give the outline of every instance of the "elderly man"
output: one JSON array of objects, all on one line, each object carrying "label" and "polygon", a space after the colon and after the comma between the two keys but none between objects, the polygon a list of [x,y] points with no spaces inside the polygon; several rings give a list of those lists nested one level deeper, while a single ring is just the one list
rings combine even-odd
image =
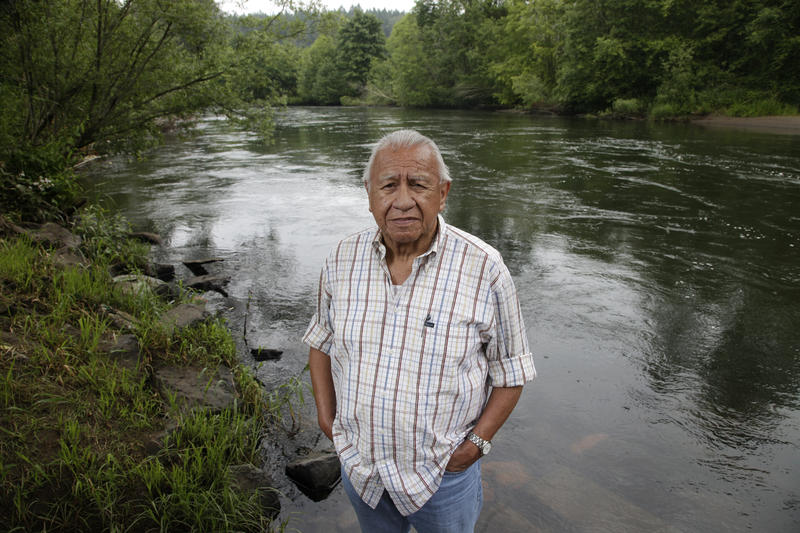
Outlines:
[{"label": "elderly man", "polygon": [[399,130],[385,136],[375,145],[363,176],[376,226],[342,239],[328,257],[321,272],[316,312],[303,339],[310,347],[309,363],[320,428],[334,443],[342,465],[342,482],[364,532],[408,532],[412,525],[420,533],[473,531],[482,503],[479,457],[489,453],[492,438],[515,407],[524,383],[536,376],[514,285],[498,251],[479,239],[445,223],[441,215],[452,181],[436,143],[413,130]]}]

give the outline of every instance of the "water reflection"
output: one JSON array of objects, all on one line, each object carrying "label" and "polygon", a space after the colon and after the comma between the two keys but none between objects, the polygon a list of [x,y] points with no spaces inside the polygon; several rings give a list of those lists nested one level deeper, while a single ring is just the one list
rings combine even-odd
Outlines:
[{"label": "water reflection", "polygon": [[[200,125],[201,135],[163,147],[146,160],[98,166],[90,178],[97,193],[109,196],[140,226],[158,230],[170,241],[162,259],[221,255],[229,272],[233,326],[240,327],[246,299],[251,298],[247,343],[285,350],[283,359],[255,370],[268,385],[302,370],[306,352],[298,341],[308,321],[320,264],[332,245],[341,237],[371,223],[360,175],[371,143],[392,128],[414,126],[438,141],[454,178],[445,218],[499,248],[514,275],[541,378],[531,384],[485,465],[487,500],[479,531],[794,530],[800,521],[800,482],[795,474],[800,436],[800,216],[800,141],[796,137],[704,130],[690,126],[544,119],[508,114],[380,109],[296,108],[279,116],[275,146],[261,147],[254,138],[212,118]],[[288,507],[303,511],[293,524],[302,531],[351,531],[354,519],[343,496],[335,492],[327,502],[310,503],[287,483]]]}]

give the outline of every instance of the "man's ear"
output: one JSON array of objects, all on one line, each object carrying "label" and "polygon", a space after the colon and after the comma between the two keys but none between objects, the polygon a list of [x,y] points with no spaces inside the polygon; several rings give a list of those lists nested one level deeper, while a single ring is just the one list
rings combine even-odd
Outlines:
[{"label": "man's ear", "polygon": [[439,212],[443,211],[446,205],[446,199],[450,189],[451,183],[449,180],[448,182],[444,182],[440,184],[440,189],[441,195]]}]

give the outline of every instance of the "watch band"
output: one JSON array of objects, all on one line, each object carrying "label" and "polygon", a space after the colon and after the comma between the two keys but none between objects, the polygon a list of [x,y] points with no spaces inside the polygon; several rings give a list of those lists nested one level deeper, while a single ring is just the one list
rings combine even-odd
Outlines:
[{"label": "watch band", "polygon": [[473,432],[469,432],[466,439],[473,443],[479,448],[481,452],[481,456],[488,454],[492,447],[491,441],[486,440],[477,435]]}]

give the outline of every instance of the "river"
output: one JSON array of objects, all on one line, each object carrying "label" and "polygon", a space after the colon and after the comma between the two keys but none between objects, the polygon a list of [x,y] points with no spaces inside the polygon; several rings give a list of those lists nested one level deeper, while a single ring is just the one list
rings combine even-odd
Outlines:
[{"label": "river", "polygon": [[[249,298],[247,345],[283,349],[283,358],[253,367],[268,388],[303,370],[308,350],[299,342],[309,320],[321,262],[338,239],[372,223],[360,175],[371,144],[387,130],[412,127],[437,140],[454,179],[444,219],[499,248],[516,282],[539,377],[526,387],[516,411],[495,438],[493,451],[483,462],[485,501],[478,532],[800,531],[800,136],[708,129],[688,124],[660,124],[526,116],[512,113],[349,108],[291,108],[277,114],[274,144],[262,147],[254,136],[212,116],[199,122],[195,136],[169,140],[140,160],[117,158],[95,165],[86,176],[89,189],[123,212],[137,228],[159,231],[167,245],[155,255],[170,262],[218,255],[231,279],[226,306],[237,329]],[[286,482],[279,482],[290,527],[306,532],[353,531],[355,520],[340,486],[327,500],[314,504]]]}]

